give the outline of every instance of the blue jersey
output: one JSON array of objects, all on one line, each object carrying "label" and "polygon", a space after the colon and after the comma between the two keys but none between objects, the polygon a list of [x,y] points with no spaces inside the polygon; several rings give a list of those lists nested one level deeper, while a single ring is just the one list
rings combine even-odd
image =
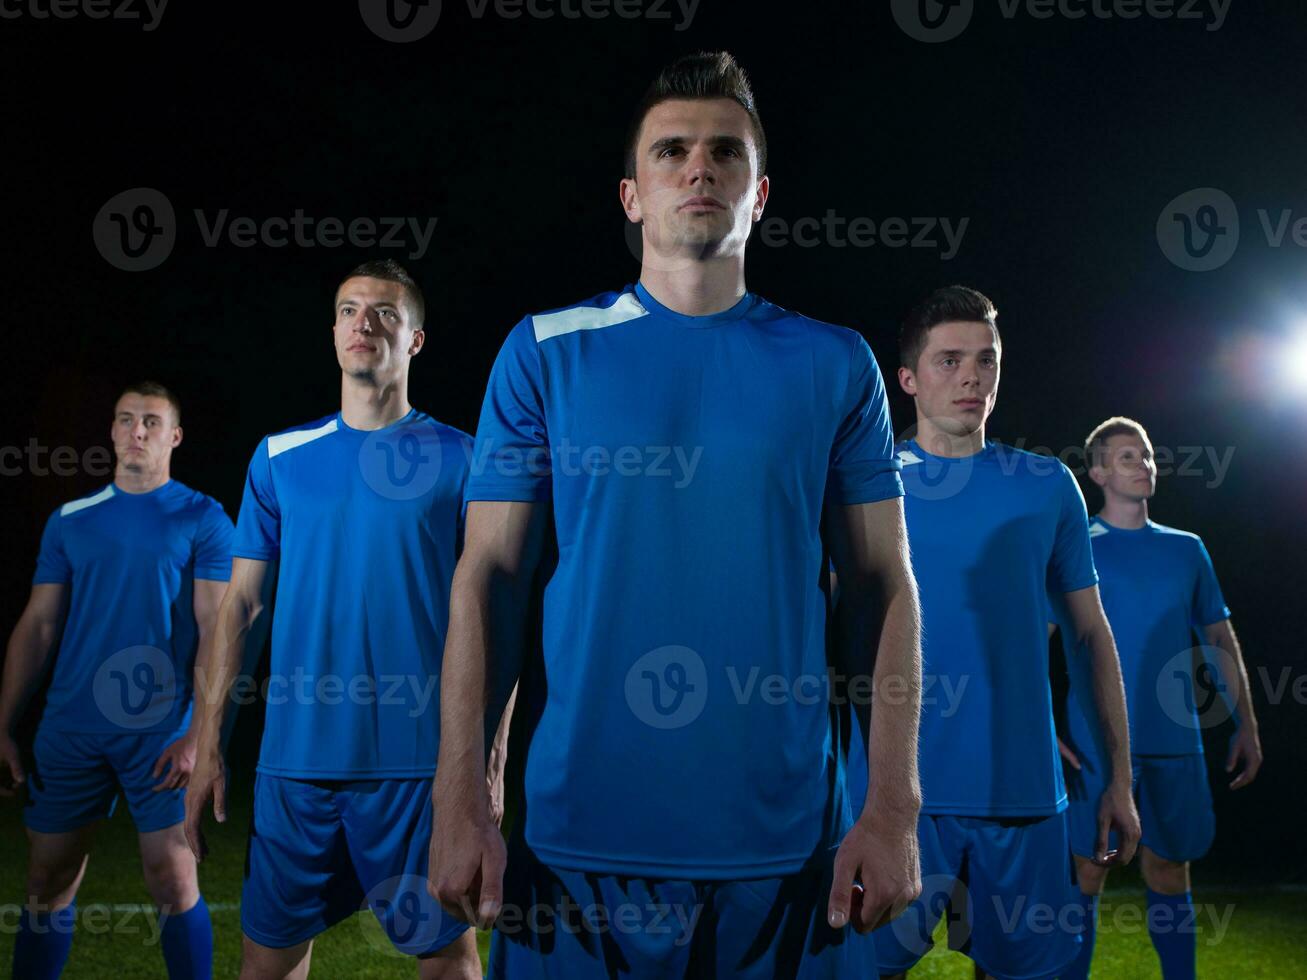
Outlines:
[{"label": "blue jersey", "polygon": [[[923,697],[920,738],[920,771],[925,813],[991,817],[1047,816],[1066,808],[1066,794],[1056,744],[1049,676],[1046,591],[1065,593],[1096,585],[1084,500],[1073,476],[1060,461],[991,442],[978,454],[954,459],[934,456],[911,440],[896,447],[906,493],[906,522],[922,611]],[[855,737],[849,763],[851,800],[859,807],[865,791],[866,763],[860,739]]]},{"label": "blue jersey", "polygon": [[189,722],[198,634],[193,605],[193,579],[228,581],[233,524],[215,500],[173,479],[148,493],[128,493],[112,483],[93,495],[64,504],[50,516],[45,528],[33,583],[68,586],[68,608],[41,725],[54,731],[106,733],[175,731]]},{"label": "blue jersey", "polygon": [[434,773],[439,733],[439,680],[471,437],[415,410],[379,431],[351,429],[338,414],[262,439],[250,464],[236,534],[234,556],[278,563],[265,729],[257,770],[272,775],[304,779],[422,777]]},{"label": "blue jersey", "polygon": [[545,695],[526,761],[526,839],[542,861],[567,868],[660,877],[735,878],[793,873],[818,847],[839,841],[846,811],[832,749],[825,646],[827,565],[819,528],[824,501],[851,506],[901,495],[883,383],[870,349],[858,333],[802,317],[749,294],[723,313],[695,317],[673,312],[638,285],[554,312],[526,318],[511,331],[494,365],[479,425],[469,500],[549,501],[557,530],[558,561],[544,594],[542,650]]},{"label": "blue jersey", "polygon": [[[1132,753],[1139,755],[1182,755],[1202,752],[1201,727],[1198,710],[1202,692],[1196,692],[1192,677],[1195,630],[1227,619],[1230,615],[1206,549],[1198,536],[1149,521],[1140,529],[1118,529],[1095,516],[1090,527],[1095,562],[1101,578],[1100,591],[1119,654],[1126,695]],[[1101,745],[1092,689],[1083,671],[1074,668],[1085,659],[1067,650],[1072,683],[1068,700],[1068,730],[1075,745]],[[1064,608],[1056,603],[1064,639],[1069,635]]]}]

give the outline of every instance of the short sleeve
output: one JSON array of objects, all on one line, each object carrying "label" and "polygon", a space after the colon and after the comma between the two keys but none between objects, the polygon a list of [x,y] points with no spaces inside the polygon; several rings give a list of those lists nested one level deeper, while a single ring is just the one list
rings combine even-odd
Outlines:
[{"label": "short sleeve", "polygon": [[1192,626],[1203,627],[1220,622],[1230,617],[1230,611],[1225,601],[1219,585],[1209,553],[1200,539],[1195,539],[1198,565],[1191,614]]},{"label": "short sleeve", "polygon": [[899,473],[901,466],[893,451],[893,436],[886,393],[881,374],[870,348],[861,336],[849,331],[854,340],[848,367],[849,375],[840,422],[830,454],[826,494],[828,502],[844,505],[869,503],[901,496],[904,492]]},{"label": "short sleeve", "polygon": [[552,492],[552,470],[544,406],[542,370],[532,322],[529,317],[519,323],[510,333],[499,353],[491,372],[478,425],[465,499],[469,501],[537,501],[549,499]]},{"label": "short sleeve", "polygon": [[232,556],[260,560],[272,560],[278,556],[280,548],[280,508],[272,479],[267,437],[256,448],[249,467],[232,547]]},{"label": "short sleeve", "polygon": [[222,507],[217,501],[206,498],[204,511],[200,519],[195,538],[193,576],[197,579],[226,582],[230,579],[234,526]]},{"label": "short sleeve", "polygon": [[1087,509],[1079,486],[1066,465],[1059,462],[1059,515],[1052,558],[1049,570],[1049,587],[1056,592],[1066,593],[1092,587],[1098,583],[1098,576],[1094,565],[1091,540],[1089,534]]},{"label": "short sleeve", "polygon": [[72,566],[64,549],[61,515],[57,509],[48,519],[43,532],[34,576],[32,584],[70,584],[73,576]]}]

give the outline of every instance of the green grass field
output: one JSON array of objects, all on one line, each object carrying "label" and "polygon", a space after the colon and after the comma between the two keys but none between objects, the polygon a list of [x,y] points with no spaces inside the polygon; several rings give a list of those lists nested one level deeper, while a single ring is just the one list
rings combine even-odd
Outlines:
[{"label": "green grass field", "polygon": [[[154,915],[129,908],[150,902],[141,882],[133,827],[122,803],[117,814],[101,830],[78,902],[82,915],[65,977],[71,980],[129,980],[164,977]],[[1274,980],[1307,976],[1302,940],[1307,937],[1307,894],[1300,892],[1262,893],[1200,888],[1194,897],[1204,908],[1198,938],[1198,972],[1200,977]],[[224,826],[206,823],[211,855],[201,869],[201,887],[213,911],[215,938],[215,977],[234,977],[238,971],[240,945],[239,902],[249,808],[248,786],[234,786],[230,818]],[[1143,920],[1143,887],[1128,868],[1104,897],[1094,975],[1106,978],[1152,978],[1160,975]],[[313,957],[313,975],[326,978],[382,978],[415,976],[414,964],[390,950],[371,913],[361,913],[318,938]],[[16,906],[23,892],[26,852],[18,809],[10,802],[0,806],[0,840],[7,842],[0,857],[0,970],[8,972],[17,920]],[[913,972],[913,978],[971,978],[970,962],[962,956],[937,948]],[[484,962],[489,937],[478,936]]]}]

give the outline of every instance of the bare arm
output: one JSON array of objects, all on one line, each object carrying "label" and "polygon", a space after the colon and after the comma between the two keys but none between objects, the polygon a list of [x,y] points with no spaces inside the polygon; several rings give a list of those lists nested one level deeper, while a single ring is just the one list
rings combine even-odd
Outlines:
[{"label": "bare arm", "polygon": [[1244,767],[1230,783],[1231,790],[1241,788],[1254,781],[1263,761],[1258,725],[1245,663],[1239,643],[1230,619],[1225,619],[1202,628],[1208,645],[1219,649],[1222,654],[1220,666],[1226,688],[1235,687],[1235,694],[1233,708],[1238,729],[1232,743],[1226,767],[1227,772],[1232,772],[1241,761]]},{"label": "bare arm", "polygon": [[66,613],[68,590],[64,584],[51,583],[34,585],[27,604],[12,632],[8,643],[0,693],[0,731],[10,734],[44,675]]},{"label": "bare arm", "polygon": [[1097,585],[1064,594],[1075,635],[1075,642],[1067,645],[1069,651],[1088,651],[1091,661],[1094,700],[1112,771],[1111,784],[1100,807],[1099,838],[1095,859],[1100,863],[1108,863],[1107,836],[1111,824],[1117,825],[1121,831],[1120,864],[1130,861],[1138,842],[1139,832],[1138,819],[1133,802],[1132,771],[1126,703],[1119,659],[1111,629],[1101,604]]},{"label": "bare arm", "polygon": [[231,577],[220,603],[207,641],[201,640],[195,671],[195,697],[191,729],[196,739],[195,764],[186,800],[186,835],[198,861],[207,851],[200,828],[200,819],[205,805],[212,796],[215,820],[225,822],[225,764],[222,758],[221,733],[225,716],[231,701],[229,693],[240,671],[247,634],[263,607],[268,561],[234,558]]},{"label": "bare arm", "polygon": [[[193,582],[193,608],[198,634],[198,646],[194,668],[194,690],[198,691],[201,683],[207,672],[205,661],[209,654],[219,607],[228,582],[196,578]],[[186,785],[194,766],[198,732],[197,721],[199,713],[193,710],[189,731],[165,748],[156,761],[152,775],[161,781],[153,787],[155,792],[177,789]]]},{"label": "bare arm", "polygon": [[44,583],[33,586],[28,602],[12,632],[8,643],[0,692],[0,767],[8,770],[0,773],[0,796],[13,796],[12,784],[25,782],[25,774],[17,747],[12,737],[13,730],[46,671],[66,613],[68,590],[64,584]]},{"label": "bare arm", "polygon": [[[871,669],[873,680],[872,708],[864,730],[868,732],[868,794],[857,823],[839,850],[828,915],[836,929],[851,920],[858,932],[870,929],[891,917],[921,892],[916,823],[922,801],[917,766],[921,687],[920,615],[915,580],[912,574],[901,498],[872,503],[828,508],[826,523],[828,543],[839,580],[840,602],[849,608],[855,673]],[[864,888],[861,908],[853,908],[850,900],[854,876],[860,877]]]},{"label": "bare arm", "polygon": [[456,569],[451,591],[450,622],[442,664],[440,745],[433,791],[434,820],[431,853],[432,891],[450,913],[485,927],[497,917],[502,896],[503,840],[491,817],[487,778],[487,745],[501,728],[510,696],[521,672],[527,612],[534,575],[540,560],[549,508],[528,502],[480,502],[469,503],[463,552]]}]

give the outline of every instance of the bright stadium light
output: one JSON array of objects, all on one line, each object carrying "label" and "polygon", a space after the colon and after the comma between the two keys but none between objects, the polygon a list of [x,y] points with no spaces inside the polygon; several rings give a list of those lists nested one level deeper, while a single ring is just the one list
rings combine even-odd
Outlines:
[{"label": "bright stadium light", "polygon": [[1304,323],[1291,335],[1283,357],[1279,362],[1279,370],[1282,385],[1287,392],[1300,396],[1307,395],[1307,323]]}]

